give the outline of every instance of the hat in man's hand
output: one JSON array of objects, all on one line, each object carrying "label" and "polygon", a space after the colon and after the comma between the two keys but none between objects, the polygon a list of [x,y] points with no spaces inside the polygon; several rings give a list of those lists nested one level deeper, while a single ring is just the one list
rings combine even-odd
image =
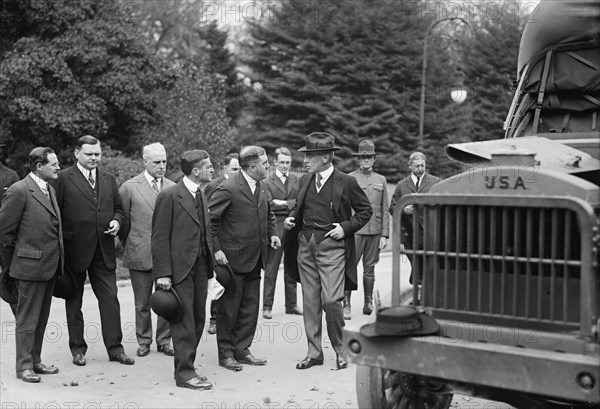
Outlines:
[{"label": "hat in man's hand", "polygon": [[305,146],[298,149],[299,152],[321,152],[334,151],[342,148],[336,145],[335,144],[335,137],[329,133],[323,132],[313,132],[305,137]]},{"label": "hat in man's hand", "polygon": [[369,323],[364,325],[360,328],[360,332],[363,336],[368,337],[389,336],[404,337],[435,334],[439,331],[439,326],[435,319],[411,306],[398,306],[381,309],[377,311],[375,322]]},{"label": "hat in man's hand", "polygon": [[65,265],[64,270],[62,275],[57,276],[53,293],[54,297],[65,299],[69,299],[75,295],[76,285],[75,280],[69,267]]},{"label": "hat in man's hand", "polygon": [[374,143],[370,140],[369,139],[365,139],[365,140],[360,141],[357,153],[352,153],[352,155],[357,156],[375,156],[376,154],[374,147]]},{"label": "hat in man's hand", "polygon": [[214,264],[214,271],[216,276],[216,280],[225,288],[225,291],[235,291],[236,283],[234,278],[234,274],[229,264],[222,265]]},{"label": "hat in man's hand", "polygon": [[150,297],[150,304],[152,309],[155,313],[171,323],[177,323],[183,318],[183,306],[180,297],[172,286],[170,290],[157,289]]}]

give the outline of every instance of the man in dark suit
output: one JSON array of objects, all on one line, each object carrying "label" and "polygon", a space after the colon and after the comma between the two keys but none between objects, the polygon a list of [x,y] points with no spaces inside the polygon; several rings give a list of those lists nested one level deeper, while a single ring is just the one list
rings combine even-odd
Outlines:
[{"label": "man in dark suit", "polygon": [[203,376],[196,373],[194,366],[197,350],[205,324],[205,312],[208,281],[213,275],[213,246],[210,231],[210,221],[206,199],[199,185],[211,180],[214,170],[208,154],[205,150],[191,150],[183,153],[181,157],[181,167],[184,177],[179,183],[163,190],[158,195],[152,219],[152,235],[151,242],[153,262],[153,277],[157,280],[156,287],[166,290],[172,289],[178,294],[182,304],[183,312],[181,320],[170,323],[170,327],[174,350],[174,377],[177,386],[197,390],[204,390],[212,388],[212,384]]},{"label": "man in dark suit", "polygon": [[82,366],[86,364],[85,354],[88,347],[84,338],[84,319],[81,311],[85,280],[87,272],[93,290],[98,300],[103,339],[110,360],[129,365],[134,364],[134,360],[126,355],[123,348],[119,301],[117,296],[115,247],[114,240],[123,222],[123,208],[114,176],[101,170],[99,166],[101,159],[101,145],[98,139],[88,134],[78,139],[74,154],[78,162],[71,167],[60,171],[54,186],[56,190],[64,228],[65,263],[69,268],[75,281],[75,293],[65,301],[69,339],[69,345],[75,365]]},{"label": "man in dark suit", "polygon": [[[210,201],[212,195],[218,186],[224,181],[240,170],[239,161],[239,155],[236,153],[230,153],[224,157],[222,164],[222,174],[205,185],[204,192],[206,199]],[[207,330],[207,334],[216,334],[216,301],[212,300],[210,304],[210,317],[209,326]]]},{"label": "man in dark suit", "polygon": [[[275,171],[267,179],[267,186],[270,198],[271,207],[276,217],[277,235],[284,241],[284,231],[283,223],[290,211],[295,205],[298,192],[299,178],[290,173],[292,158],[290,151],[284,147],[276,149]],[[263,290],[263,318],[272,319],[272,308],[274,299],[275,287],[279,268],[283,253],[283,246],[276,249],[269,249],[266,262]],[[290,276],[288,262],[284,266],[285,310],[286,314],[302,315],[302,311],[297,304],[297,284],[294,278]]]},{"label": "man in dark suit", "polygon": [[355,178],[339,171],[333,167],[334,150],[342,149],[335,145],[335,137],[325,132],[315,132],[306,136],[306,146],[299,149],[298,152],[305,152],[304,163],[309,173],[301,178],[296,206],[284,223],[285,228],[290,231],[289,237],[290,245],[298,248],[297,258],[299,278],[302,285],[305,330],[308,341],[308,352],[306,357],[296,365],[296,369],[304,369],[323,364],[322,335],[322,314],[324,309],[326,316],[327,330],[332,347],[336,354],[336,368],[341,369],[347,368],[347,363],[340,355],[342,344],[342,331],[344,324],[342,305],[345,290],[355,290],[357,279],[354,233],[368,222],[372,214],[371,204]]},{"label": "man in dark suit", "polygon": [[[166,150],[161,143],[153,143],[143,147],[142,153],[145,170],[140,174],[123,183],[119,190],[124,210],[124,223],[119,232],[119,236],[123,245],[123,266],[129,269],[135,304],[136,337],[139,345],[136,355],[142,357],[146,356],[151,352],[149,347],[152,342],[152,324],[150,304],[150,298],[153,288],[151,243],[152,221],[152,216],[157,195],[163,189],[176,184],[165,177],[167,162]],[[158,351],[170,356],[174,354],[173,349],[170,344],[170,334],[169,323],[160,315],[157,319],[156,340]]]},{"label": "man in dark suit", "polygon": [[[442,179],[426,173],[426,158],[424,154],[420,152],[414,152],[409,156],[408,165],[411,171],[410,175],[398,183],[392,197],[389,211],[391,215],[396,211],[397,204],[403,196],[410,194],[421,193],[427,193],[432,186]],[[413,218],[414,208],[411,204],[398,211],[401,211],[401,248],[413,249]],[[420,214],[418,224],[420,229],[419,240],[416,245],[418,249],[422,248],[423,242],[423,220]],[[412,284],[412,270],[409,280]]]},{"label": "man in dark suit", "polygon": [[251,354],[250,349],[257,325],[260,299],[260,272],[269,247],[278,248],[281,243],[276,231],[275,217],[270,207],[266,188],[260,181],[266,177],[269,166],[267,155],[263,148],[256,146],[248,146],[241,150],[239,159],[241,170],[217,187],[209,203],[216,262],[221,265],[229,264],[234,273],[235,291],[226,291],[224,295],[217,300],[217,338],[219,365],[234,371],[242,370],[242,364],[255,365],[265,365],[267,360],[256,358]]},{"label": "man in dark suit", "polygon": [[45,147],[39,147],[32,150],[29,155],[29,167],[31,172],[22,180],[12,185],[6,192],[4,203],[0,211],[0,242],[4,259],[9,267],[10,275],[15,279],[18,292],[18,298],[16,312],[16,365],[17,377],[26,382],[40,382],[39,374],[55,374],[59,372],[59,368],[45,366],[41,361],[41,352],[45,330],[48,320],[56,276],[62,274],[64,255],[62,241],[62,231],[61,218],[54,189],[47,182],[58,177],[59,163],[56,155],[52,149]]}]

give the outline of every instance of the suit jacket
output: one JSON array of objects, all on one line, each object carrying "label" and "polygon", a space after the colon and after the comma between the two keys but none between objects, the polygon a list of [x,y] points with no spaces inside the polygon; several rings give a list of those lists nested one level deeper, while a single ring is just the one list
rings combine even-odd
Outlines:
[{"label": "suit jacket", "polygon": [[10,186],[20,180],[18,174],[13,170],[0,163],[0,207],[2,203],[3,196]]},{"label": "suit jacket", "polygon": [[359,235],[380,235],[384,237],[389,237],[389,206],[387,190],[387,182],[384,176],[377,173],[373,172],[368,176],[359,170],[350,173],[350,175],[356,178],[359,184],[368,197],[372,207],[373,215],[367,224],[360,229],[356,234]]},{"label": "suit jacket", "polygon": [[[152,218],[152,227],[151,246],[153,265],[153,278],[170,277],[173,285],[180,283],[190,273],[201,250],[199,235],[201,223],[195,204],[195,199],[185,185],[182,180],[175,185],[162,190],[157,197],[154,212]],[[214,251],[210,233],[211,229],[206,197],[202,193],[203,219],[206,246],[209,252],[207,257],[209,265],[208,278],[213,277],[213,257]]]},{"label": "suit jacket", "polygon": [[219,177],[213,180],[205,186],[204,193],[209,202],[212,196],[212,195],[216,189],[223,181],[227,180],[225,174],[224,174]]},{"label": "suit jacket", "polygon": [[3,248],[3,256],[10,268],[10,276],[17,279],[32,281],[47,281],[53,278],[57,272],[60,276],[63,271],[64,250],[62,240],[62,223],[55,192],[53,188],[49,186],[50,202],[37,184],[29,175],[24,179],[14,184],[7,190],[3,206],[0,210],[0,242]]},{"label": "suit jacket", "polygon": [[[152,266],[151,239],[152,227],[152,217],[154,210],[157,195],[145,176],[145,172],[142,173],[128,180],[122,184],[119,190],[124,212],[124,222],[119,232],[119,237],[123,245],[124,250],[123,257],[123,267],[136,270],[150,270]],[[161,190],[176,184],[163,176]]]},{"label": "suit jacket", "polygon": [[211,218],[212,234],[215,250],[223,250],[233,271],[239,273],[245,273],[253,270],[262,254],[263,263],[265,263],[271,236],[277,236],[276,220],[268,200],[267,189],[262,182],[257,182],[257,189],[260,189],[259,197],[257,201],[241,171],[238,171],[218,186],[211,198],[209,204]]},{"label": "suit jacket", "polygon": [[[266,186],[268,190],[270,205],[276,217],[287,217],[290,211],[294,208],[298,194],[300,178],[296,175],[288,172],[287,188],[274,171],[266,180]],[[287,201],[285,205],[278,205],[273,203],[273,199],[283,200]]]},{"label": "suit jacket", "polygon": [[[419,193],[427,193],[432,186],[442,180],[435,176],[425,173],[422,180],[420,181],[419,188],[417,189],[410,175],[398,183],[392,197],[389,212],[393,215],[394,211],[401,212],[401,244],[412,243],[412,215],[408,215],[401,209],[396,209],[397,204],[404,195]],[[421,229],[423,224],[422,215],[420,218],[420,223]]]},{"label": "suit jacket", "polygon": [[[357,290],[357,267],[354,234],[368,222],[372,215],[372,208],[366,195],[358,184],[356,178],[345,174],[335,168],[327,183],[332,183],[333,209],[336,218],[335,222],[340,224],[344,231],[346,267],[345,272],[346,277],[345,284],[345,290]],[[303,227],[303,213],[305,205],[305,198],[309,185],[315,182],[315,174],[306,174],[301,178],[296,208],[291,211],[289,215],[295,218],[295,226],[290,232],[285,246],[290,255],[297,255],[298,247],[298,237]],[[298,269],[294,258],[293,262],[286,259],[286,266],[296,281],[300,282]]]},{"label": "suit jacket", "polygon": [[92,260],[96,249],[96,245],[99,241],[106,267],[111,270],[116,269],[116,260],[114,239],[112,235],[103,233],[107,230],[111,220],[117,220],[122,227],[123,223],[123,208],[114,176],[98,168],[96,172],[97,201],[94,200],[93,191],[88,181],[77,167],[76,164],[59,172],[58,179],[52,182],[57,194],[57,199],[63,221],[63,229],[65,253],[65,262],[72,272],[86,271]]}]

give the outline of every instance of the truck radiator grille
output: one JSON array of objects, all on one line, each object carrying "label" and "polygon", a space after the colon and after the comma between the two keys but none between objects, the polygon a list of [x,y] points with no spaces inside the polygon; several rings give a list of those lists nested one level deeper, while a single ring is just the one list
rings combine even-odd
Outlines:
[{"label": "truck radiator grille", "polygon": [[438,204],[421,206],[416,205],[416,211],[423,215],[423,229],[418,229],[417,218],[413,218],[412,227],[414,232],[412,250],[405,250],[413,265],[413,278],[419,273],[422,281],[421,304],[432,309],[435,316],[442,318],[459,318],[465,322],[487,323],[492,315],[494,324],[550,330],[575,330],[579,327],[580,313],[581,241],[577,216],[572,210],[554,207],[515,207],[511,206]]}]

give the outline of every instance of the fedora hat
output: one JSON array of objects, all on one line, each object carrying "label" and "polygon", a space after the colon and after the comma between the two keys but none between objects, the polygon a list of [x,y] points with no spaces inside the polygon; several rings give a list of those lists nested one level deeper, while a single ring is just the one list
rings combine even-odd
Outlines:
[{"label": "fedora hat", "polygon": [[333,151],[343,149],[335,144],[335,137],[329,133],[323,132],[313,132],[305,137],[305,146],[298,149],[298,152],[322,152]]},{"label": "fedora hat", "polygon": [[371,140],[367,139],[360,141],[357,153],[352,153],[352,155],[357,156],[372,156],[376,155],[374,144]]},{"label": "fedora hat", "polygon": [[157,289],[150,297],[150,304],[152,309],[155,313],[171,323],[176,323],[180,321],[183,315],[183,306],[179,296],[172,286],[170,290]]},{"label": "fedora hat", "polygon": [[391,336],[405,336],[403,337],[436,334],[439,330],[439,326],[435,319],[423,312],[418,311],[415,307],[407,306],[396,306],[382,309],[377,311],[375,322],[363,325],[360,329],[360,333],[366,337]]},{"label": "fedora hat", "polygon": [[236,283],[234,277],[233,272],[229,264],[221,265],[215,264],[214,269],[217,281],[224,287],[226,291],[235,291]]},{"label": "fedora hat", "polygon": [[65,299],[65,300],[71,298],[75,293],[75,286],[76,288],[75,280],[68,266],[64,265],[64,270],[62,275],[57,276],[53,293],[54,297]]}]

